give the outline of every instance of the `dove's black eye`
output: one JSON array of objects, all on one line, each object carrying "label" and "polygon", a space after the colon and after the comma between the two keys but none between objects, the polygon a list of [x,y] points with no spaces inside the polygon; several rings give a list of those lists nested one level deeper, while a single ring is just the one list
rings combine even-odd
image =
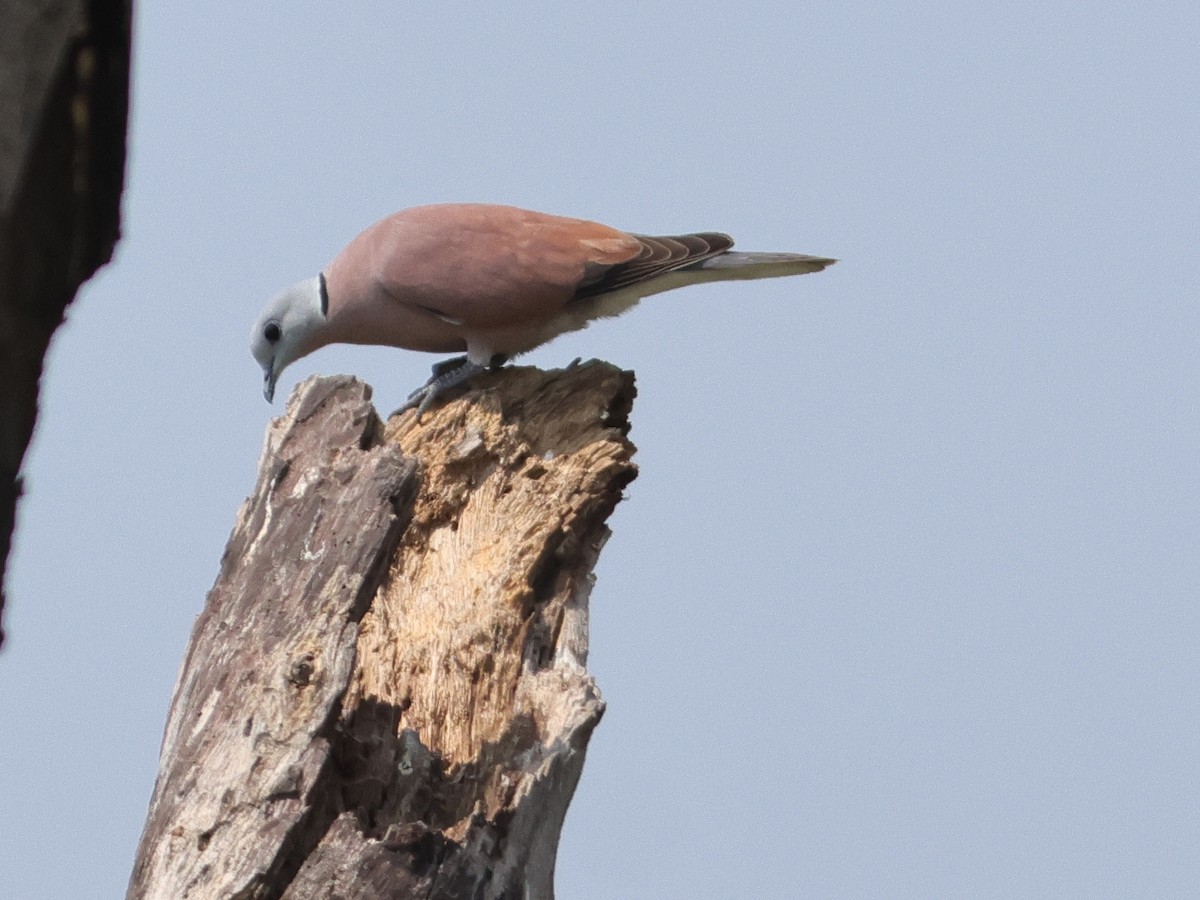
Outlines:
[{"label": "dove's black eye", "polygon": [[273,344],[277,342],[281,336],[281,329],[277,322],[271,321],[264,326],[263,333],[264,338],[269,342]]}]

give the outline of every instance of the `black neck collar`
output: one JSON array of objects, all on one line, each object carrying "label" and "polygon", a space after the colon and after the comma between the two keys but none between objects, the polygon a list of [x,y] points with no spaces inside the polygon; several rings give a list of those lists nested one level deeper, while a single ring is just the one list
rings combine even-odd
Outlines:
[{"label": "black neck collar", "polygon": [[320,305],[322,316],[328,318],[328,311],[329,301],[326,277],[322,271],[319,275],[319,287]]}]

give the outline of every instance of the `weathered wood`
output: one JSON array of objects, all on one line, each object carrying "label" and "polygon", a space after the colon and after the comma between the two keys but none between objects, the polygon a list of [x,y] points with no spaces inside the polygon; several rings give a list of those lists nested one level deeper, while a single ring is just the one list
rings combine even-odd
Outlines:
[{"label": "weathered wood", "polygon": [[515,368],[481,378],[468,396],[430,410],[420,423],[410,411],[382,427],[368,401],[370,389],[350,379],[316,379],[302,384],[269,434],[255,491],[243,506],[216,584],[196,625],[173,700],[156,787],[128,896],[270,898],[551,897],[559,831],[603,705],[586,665],[589,574],[607,535],[605,521],[635,473],[627,423],[633,376],[601,363],[557,372]]},{"label": "weathered wood", "polygon": [[366,609],[407,518],[418,481],[413,466],[394,447],[375,444],[379,424],[363,384],[343,379],[310,382],[292,398],[286,416],[272,423],[260,463],[257,489],[244,505],[223,559],[221,572],[196,623],[172,703],[163,744],[160,771],[131,886],[131,896],[171,898],[190,896],[260,896],[262,888],[294,873],[303,854],[323,834],[327,788],[321,783],[342,698],[353,670],[357,622]]},{"label": "weathered wood", "polygon": [[126,0],[0,0],[0,613],[4,606],[3,578],[20,487],[18,472],[36,420],[39,377],[48,342],[80,285],[111,256],[119,231],[120,199],[124,178],[130,49],[130,3]]}]

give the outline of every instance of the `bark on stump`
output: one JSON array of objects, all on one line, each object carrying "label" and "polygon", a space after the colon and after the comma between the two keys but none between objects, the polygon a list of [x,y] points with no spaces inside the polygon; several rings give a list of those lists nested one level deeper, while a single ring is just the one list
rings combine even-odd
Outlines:
[{"label": "bark on stump", "polygon": [[204,610],[196,622],[168,717],[158,776],[129,891],[132,898],[551,898],[558,834],[603,705],[586,665],[591,571],[608,533],[605,522],[636,472],[627,435],[633,375],[598,362],[563,371],[511,369],[477,378],[469,395],[430,410],[419,424],[411,411],[382,425],[370,403],[370,388],[346,377],[310,379],[296,389],[285,415],[270,426],[255,489],[243,506]]}]

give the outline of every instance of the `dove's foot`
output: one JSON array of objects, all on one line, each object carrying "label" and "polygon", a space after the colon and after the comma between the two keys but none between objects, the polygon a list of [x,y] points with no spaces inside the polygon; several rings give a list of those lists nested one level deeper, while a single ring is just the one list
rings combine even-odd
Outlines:
[{"label": "dove's foot", "polygon": [[471,362],[467,356],[460,356],[440,361],[432,366],[432,375],[425,385],[410,394],[405,404],[393,412],[393,416],[409,409],[416,408],[418,422],[424,413],[441,394],[483,372],[500,368],[507,361],[507,357],[501,354],[495,354],[486,366]]}]

